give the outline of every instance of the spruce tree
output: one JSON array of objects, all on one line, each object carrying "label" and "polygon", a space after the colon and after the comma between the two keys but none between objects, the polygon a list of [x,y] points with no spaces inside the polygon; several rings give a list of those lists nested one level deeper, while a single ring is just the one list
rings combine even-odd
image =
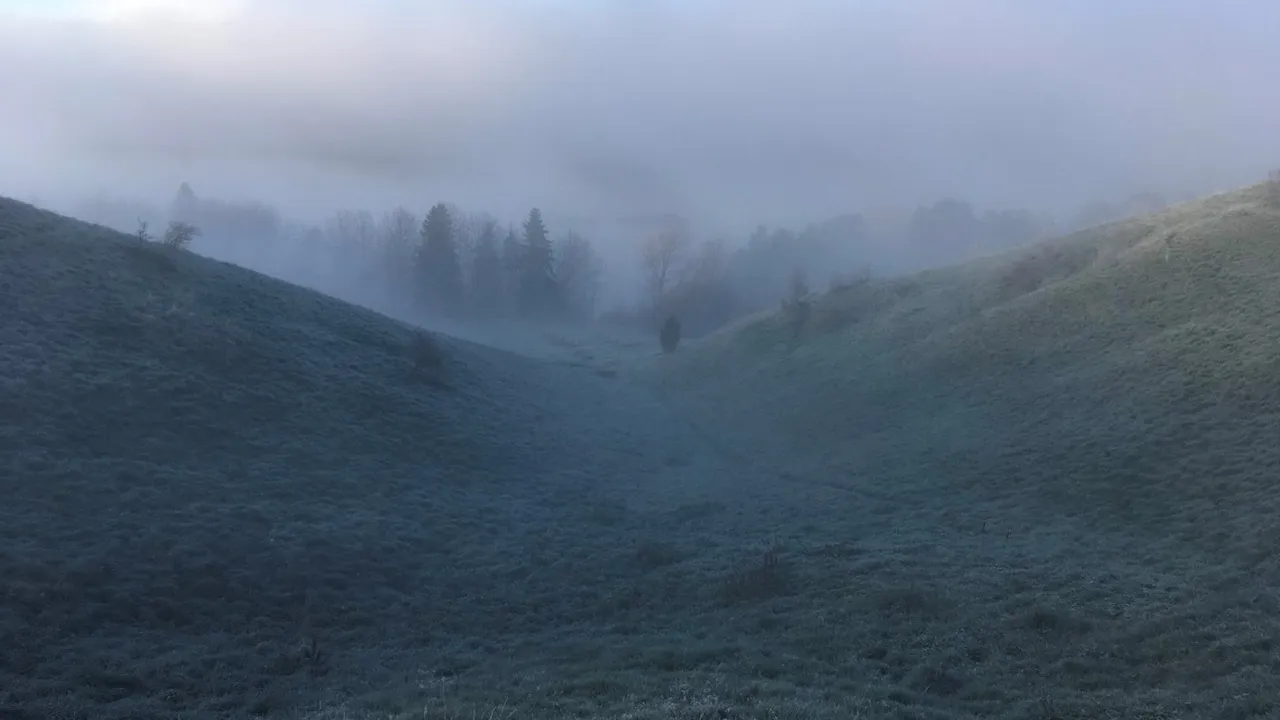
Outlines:
[{"label": "spruce tree", "polygon": [[524,239],[522,247],[520,298],[522,307],[527,313],[544,314],[554,309],[555,292],[556,288],[554,269],[554,253],[541,212],[538,208],[533,208],[524,224]]},{"label": "spruce tree", "polygon": [[432,207],[424,220],[421,232],[422,238],[419,260],[424,299],[433,310],[451,314],[459,311],[463,294],[462,271],[457,250],[453,219],[447,205],[440,203]]}]

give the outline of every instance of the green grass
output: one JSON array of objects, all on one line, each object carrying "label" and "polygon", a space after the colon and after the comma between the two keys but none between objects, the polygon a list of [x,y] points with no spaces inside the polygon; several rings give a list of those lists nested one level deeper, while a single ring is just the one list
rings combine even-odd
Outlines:
[{"label": "green grass", "polygon": [[[676,353],[632,368],[708,428],[721,429],[731,416],[749,458],[785,467],[795,489],[829,485],[892,507],[898,561],[932,569],[920,575],[950,600],[951,623],[913,626],[919,643],[950,644],[960,656],[955,666],[986,674],[985,687],[1012,697],[1033,683],[1053,695],[1062,716],[1267,717],[1280,713],[1280,694],[1269,680],[1278,670],[1280,481],[1280,202],[1269,186],[1257,186],[1107,226],[1010,254],[896,280],[867,282],[824,296],[797,341],[780,313],[754,318]],[[945,639],[949,630],[996,639],[976,660]]]},{"label": "green grass", "polygon": [[516,352],[434,335],[243,269],[140,242],[10,201],[0,201],[0,713],[13,718],[282,717],[314,720],[440,718],[1250,718],[1280,713],[1277,487],[1280,384],[1280,204],[1255,187],[964,266],[849,287],[819,299],[798,336],[781,314],[756,317],[663,357],[654,340],[606,339],[573,329],[476,329],[473,336]]}]

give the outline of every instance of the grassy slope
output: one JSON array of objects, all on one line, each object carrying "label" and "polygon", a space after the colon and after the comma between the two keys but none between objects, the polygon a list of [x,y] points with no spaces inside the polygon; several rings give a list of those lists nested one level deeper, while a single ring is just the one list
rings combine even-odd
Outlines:
[{"label": "grassy slope", "polygon": [[987,673],[998,687],[1040,687],[1063,717],[1269,717],[1280,711],[1280,696],[1270,679],[1278,672],[1280,513],[1280,270],[1280,198],[1273,187],[1257,186],[1096,229],[1016,253],[902,279],[847,288],[817,300],[805,328],[795,335],[783,313],[755,318],[642,369],[643,374],[714,429],[737,417],[725,434],[757,438],[745,452],[786,465],[794,485],[839,485],[897,506],[899,536],[928,535],[930,547],[899,545],[900,562],[932,565],[932,586],[968,607],[954,611],[946,627],[918,624],[919,642],[945,642],[956,633],[1016,637],[1020,619],[1043,631],[1020,647],[999,647],[953,664],[953,671],[972,677]]},{"label": "grassy slope", "polygon": [[416,368],[411,329],[372,313],[236,267],[161,248],[8,200],[0,200],[0,584],[0,715],[9,718],[244,717],[340,707],[356,715],[380,709],[423,718],[423,706],[447,698],[464,714],[505,701],[555,717],[562,706],[619,704],[629,692],[663,693],[644,671],[679,662],[694,632],[714,648],[734,647],[698,628],[697,614],[718,610],[718,579],[768,532],[765,504],[724,493],[725,467],[645,393],[583,368],[536,362],[468,343],[437,339],[445,361],[439,368]]},{"label": "grassy slope", "polygon": [[[314,718],[578,717],[675,718],[1264,717],[1276,711],[1276,602],[1269,404],[1275,395],[1271,277],[1278,210],[1259,188],[1077,236],[1030,253],[847,290],[824,300],[796,340],[779,317],[760,318],[640,368],[667,403],[594,369],[646,351],[557,334],[542,363],[443,338],[440,373],[417,371],[409,328],[328,298],[186,253],[172,253],[0,199],[0,715],[7,717],[237,717],[258,714]],[[771,543],[779,564],[761,564]]]}]

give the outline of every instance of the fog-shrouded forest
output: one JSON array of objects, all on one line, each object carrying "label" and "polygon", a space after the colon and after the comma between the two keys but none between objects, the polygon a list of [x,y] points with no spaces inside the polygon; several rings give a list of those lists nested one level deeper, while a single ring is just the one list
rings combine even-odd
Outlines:
[{"label": "fog-shrouded forest", "polygon": [[999,0],[739,1],[400,0],[0,0],[0,720],[873,720],[1280,718],[1280,412],[1280,95],[1268,91],[1280,69],[1280,5],[1242,0],[1087,3]]},{"label": "fog-shrouded forest", "polygon": [[597,315],[654,303],[639,247],[648,236],[670,231],[685,236],[681,272],[662,283],[679,285],[700,261],[725,266],[734,298],[710,289],[687,329],[701,332],[734,315],[770,307],[799,268],[813,288],[824,288],[836,274],[901,272],[954,262],[1246,183],[1268,170],[1277,147],[1272,96],[1239,89],[1266,85],[1280,56],[1262,29],[1277,20],[1266,5],[1132,2],[1117,10],[973,0],[961,11],[941,0],[849,6],[810,0],[782,7],[760,2],[570,4],[553,0],[490,0],[412,8],[387,0],[362,5],[216,0],[195,5],[167,0],[12,0],[1,6],[0,79],[9,95],[0,119],[0,192],[133,233],[140,217],[162,225],[183,182],[195,191],[205,222],[198,250],[292,279],[307,279],[349,298],[384,293],[331,269],[353,270],[331,248],[386,240],[388,214],[404,207],[418,224],[436,203],[449,203],[464,277],[474,270],[471,254],[487,220],[496,221],[499,247],[513,229],[519,240],[530,208],[541,209],[553,245],[586,239],[603,266],[593,301]]},{"label": "fog-shrouded forest", "polygon": [[903,213],[869,216],[853,212],[794,227],[758,226],[746,236],[735,237],[698,228],[695,222],[674,214],[554,227],[556,216],[536,207],[514,222],[440,201],[422,211],[401,206],[380,211],[338,209],[314,224],[291,220],[266,202],[229,202],[200,196],[184,181],[166,204],[132,201],[100,195],[75,202],[67,211],[79,218],[135,235],[143,224],[158,231],[171,221],[189,223],[198,230],[191,249],[399,316],[460,321],[520,318],[610,324],[646,332],[674,313],[690,336],[705,335],[737,319],[774,308],[797,292],[806,295],[875,276],[895,275],[994,254],[1075,230],[1161,209],[1169,202],[1155,193],[1141,193],[1113,202],[1095,202],[1062,219],[1025,210],[978,210],[963,200],[943,199]]}]

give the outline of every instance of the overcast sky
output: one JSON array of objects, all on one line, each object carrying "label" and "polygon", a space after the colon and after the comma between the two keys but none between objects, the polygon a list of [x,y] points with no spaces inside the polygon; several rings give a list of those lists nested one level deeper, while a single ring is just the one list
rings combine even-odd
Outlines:
[{"label": "overcast sky", "polygon": [[202,193],[232,198],[263,197],[291,210],[407,203],[419,209],[440,199],[508,214],[536,204],[558,215],[672,211],[725,221],[790,220],[956,195],[986,206],[1064,206],[1134,190],[1215,189],[1254,181],[1280,165],[1280,3],[1257,0],[829,0],[421,0],[212,0],[0,0],[0,193],[51,198],[97,190],[166,196],[184,179]]}]

